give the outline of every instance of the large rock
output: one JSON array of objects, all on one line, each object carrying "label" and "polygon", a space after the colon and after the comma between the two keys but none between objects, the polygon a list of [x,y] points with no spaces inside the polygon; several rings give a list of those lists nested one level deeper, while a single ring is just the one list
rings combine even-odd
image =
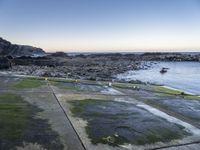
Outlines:
[{"label": "large rock", "polygon": [[52,53],[51,56],[58,57],[67,57],[67,54],[63,52],[54,52],[56,53]]},{"label": "large rock", "polygon": [[11,62],[9,61],[10,60],[5,57],[0,57],[0,69],[7,69],[11,67]]},{"label": "large rock", "polygon": [[55,67],[59,65],[60,65],[59,62],[52,59],[48,57],[40,57],[36,58],[24,56],[22,57],[18,57],[13,59],[12,62],[14,65],[23,65],[27,66],[29,65],[44,66]]},{"label": "large rock", "polygon": [[26,56],[34,57],[43,56],[47,54],[40,48],[33,47],[31,46],[19,45],[13,44],[8,41],[4,40],[5,39],[0,38],[0,55],[7,56],[11,56],[15,57]]}]

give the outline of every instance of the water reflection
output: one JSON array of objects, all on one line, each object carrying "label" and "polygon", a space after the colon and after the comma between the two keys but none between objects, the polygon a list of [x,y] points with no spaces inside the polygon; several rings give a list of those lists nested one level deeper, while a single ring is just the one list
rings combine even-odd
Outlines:
[{"label": "water reflection", "polygon": [[[116,77],[120,79],[131,80],[140,80],[144,82],[148,82],[152,83],[165,85],[185,91],[196,94],[200,94],[200,63],[198,62],[160,62],[156,64],[155,64],[150,68],[146,70],[132,71],[130,71],[119,75]],[[169,68],[166,73],[161,73],[159,72],[163,69],[161,68]]]}]

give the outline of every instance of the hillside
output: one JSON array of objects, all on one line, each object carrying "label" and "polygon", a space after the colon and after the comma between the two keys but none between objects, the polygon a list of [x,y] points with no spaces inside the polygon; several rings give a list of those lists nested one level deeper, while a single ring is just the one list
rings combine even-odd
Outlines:
[{"label": "hillside", "polygon": [[0,37],[0,55],[7,56],[19,57],[22,56],[29,56],[33,57],[40,56],[44,56],[45,54],[45,52],[40,48],[33,47],[31,46],[21,45],[13,44],[10,42]]}]

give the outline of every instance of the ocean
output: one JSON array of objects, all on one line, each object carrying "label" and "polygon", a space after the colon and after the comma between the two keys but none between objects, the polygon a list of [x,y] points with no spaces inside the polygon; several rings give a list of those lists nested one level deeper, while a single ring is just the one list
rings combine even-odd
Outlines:
[{"label": "ocean", "polygon": [[[190,93],[198,95],[200,95],[200,62],[159,62],[154,64],[153,63],[152,67],[146,70],[133,71],[129,71],[122,74],[117,75],[118,80],[119,79],[123,79],[128,81],[133,80],[139,80],[145,82],[167,86],[173,88]],[[163,67],[168,68],[169,68],[167,72],[163,74],[160,73],[160,71]]]}]

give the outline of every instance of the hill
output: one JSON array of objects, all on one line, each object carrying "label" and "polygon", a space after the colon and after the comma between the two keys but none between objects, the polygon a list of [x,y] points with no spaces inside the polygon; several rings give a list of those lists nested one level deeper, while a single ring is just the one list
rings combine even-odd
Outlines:
[{"label": "hill", "polygon": [[27,56],[34,57],[43,56],[47,54],[40,48],[32,47],[33,46],[21,45],[13,44],[10,42],[0,37],[0,55],[5,56],[9,56],[16,57]]}]

